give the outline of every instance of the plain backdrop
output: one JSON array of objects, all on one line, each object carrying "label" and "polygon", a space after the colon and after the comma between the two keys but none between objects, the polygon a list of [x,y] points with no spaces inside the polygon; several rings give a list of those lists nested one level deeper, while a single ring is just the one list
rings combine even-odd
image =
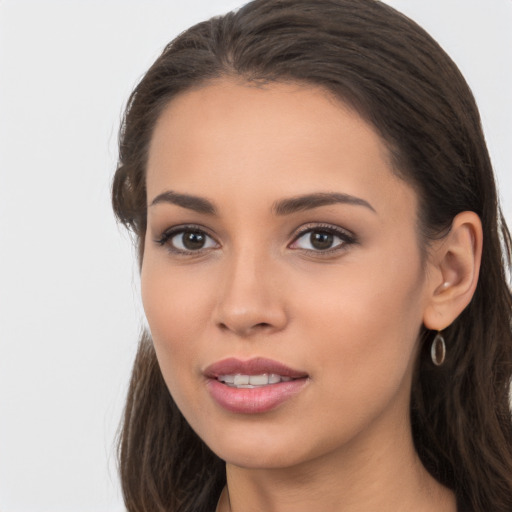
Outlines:
[{"label": "plain backdrop", "polygon": [[[117,132],[122,109],[132,88],[169,40],[195,22],[239,6],[244,1],[230,0],[67,0],[0,0],[0,512],[98,512],[123,510],[116,472],[114,442],[142,318],[133,252],[128,236],[116,225],[110,207],[109,191],[116,160]],[[512,0],[392,0],[388,1],[424,26],[445,48],[462,69],[478,100],[508,222],[512,222]]]}]

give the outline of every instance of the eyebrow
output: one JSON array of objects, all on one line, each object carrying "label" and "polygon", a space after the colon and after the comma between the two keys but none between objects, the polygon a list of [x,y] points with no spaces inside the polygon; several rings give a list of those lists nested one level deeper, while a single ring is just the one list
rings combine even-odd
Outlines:
[{"label": "eyebrow", "polygon": [[291,214],[296,212],[334,204],[346,204],[366,207],[376,214],[376,211],[370,203],[365,200],[348,194],[340,193],[321,193],[308,194],[281,200],[275,203],[273,207],[273,212],[278,216]]},{"label": "eyebrow", "polygon": [[204,198],[187,194],[183,194],[172,191],[167,191],[156,196],[150,204],[150,207],[160,203],[169,203],[204,214],[212,215],[216,215],[216,209],[210,201]]},{"label": "eyebrow", "polygon": [[[285,216],[296,212],[334,204],[346,204],[365,207],[375,213],[377,213],[370,203],[363,199],[348,194],[340,193],[331,193],[319,192],[280,200],[275,203],[272,208],[273,213],[278,216]],[[168,203],[192,210],[202,214],[213,215],[217,215],[217,210],[212,202],[202,197],[170,191],[167,191],[160,194],[153,199],[149,206],[153,206],[162,203]]]}]

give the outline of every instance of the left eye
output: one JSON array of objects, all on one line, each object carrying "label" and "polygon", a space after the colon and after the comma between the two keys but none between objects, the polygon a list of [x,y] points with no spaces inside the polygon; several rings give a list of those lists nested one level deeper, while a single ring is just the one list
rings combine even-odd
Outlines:
[{"label": "left eye", "polygon": [[307,231],[297,238],[295,240],[290,246],[291,248],[296,249],[296,248],[314,251],[327,251],[336,249],[349,242],[347,235],[338,234],[334,231],[323,229],[312,229]]}]

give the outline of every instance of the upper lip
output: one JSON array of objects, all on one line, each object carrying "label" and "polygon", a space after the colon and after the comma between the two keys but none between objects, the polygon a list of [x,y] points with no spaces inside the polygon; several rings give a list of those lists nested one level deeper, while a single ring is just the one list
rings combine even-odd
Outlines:
[{"label": "upper lip", "polygon": [[307,377],[308,373],[291,368],[282,363],[269,359],[258,357],[246,360],[242,360],[235,358],[229,358],[213,363],[204,370],[204,375],[209,378],[217,378],[222,375],[237,375],[235,374],[248,375],[275,374],[285,377],[289,377],[293,379]]}]

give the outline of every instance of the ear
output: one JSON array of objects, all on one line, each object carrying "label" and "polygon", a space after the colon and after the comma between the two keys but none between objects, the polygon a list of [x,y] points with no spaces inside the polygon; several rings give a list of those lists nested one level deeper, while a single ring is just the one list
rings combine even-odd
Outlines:
[{"label": "ear", "polygon": [[477,214],[468,210],[457,215],[453,220],[451,229],[447,235],[434,243],[429,255],[428,269],[427,303],[424,312],[423,323],[428,329],[440,331],[449,326],[460,314],[470,302],[476,289],[480,267],[483,237],[481,221]]}]

